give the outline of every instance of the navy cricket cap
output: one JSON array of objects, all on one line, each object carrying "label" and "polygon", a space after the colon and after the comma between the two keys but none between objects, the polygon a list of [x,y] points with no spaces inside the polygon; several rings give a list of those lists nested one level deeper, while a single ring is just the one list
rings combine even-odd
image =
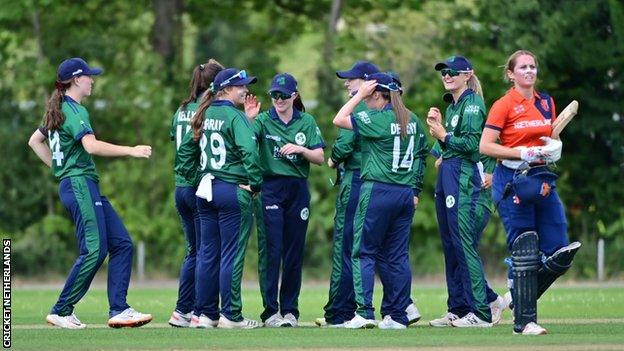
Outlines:
[{"label": "navy cricket cap", "polygon": [[215,77],[213,82],[214,90],[217,91],[221,90],[229,86],[243,86],[257,82],[257,78],[253,76],[248,76],[245,70],[240,70],[236,68],[228,68],[220,71]]},{"label": "navy cricket cap", "polygon": [[344,79],[366,79],[366,75],[371,75],[369,74],[377,73],[380,71],[378,67],[372,63],[368,61],[357,61],[349,70],[343,71],[337,71],[336,74],[339,78]]},{"label": "navy cricket cap", "polygon": [[403,94],[402,83],[400,79],[400,77],[397,72],[391,71],[387,71],[389,72],[384,72],[389,75],[393,78],[393,81],[397,84],[399,88],[400,94]]},{"label": "navy cricket cap", "polygon": [[89,67],[86,61],[81,58],[75,57],[64,60],[59,66],[57,70],[57,76],[58,80],[62,82],[78,76],[85,75],[100,75],[103,71],[101,68]]},{"label": "navy cricket cap", "polygon": [[365,79],[368,81],[373,80],[377,81],[377,85],[375,91],[387,92],[392,91],[400,91],[400,87],[395,80],[390,74],[386,73],[372,73],[374,74],[367,75]]},{"label": "navy cricket cap", "polygon": [[472,65],[468,59],[462,56],[456,55],[447,58],[444,62],[440,62],[435,65],[435,70],[439,71],[445,68],[449,68],[458,71],[468,71],[473,70]]},{"label": "navy cricket cap", "polygon": [[278,91],[288,95],[292,95],[294,93],[298,91],[296,79],[291,75],[287,73],[281,73],[274,76],[272,80],[271,86],[269,90],[269,93],[276,91]]}]

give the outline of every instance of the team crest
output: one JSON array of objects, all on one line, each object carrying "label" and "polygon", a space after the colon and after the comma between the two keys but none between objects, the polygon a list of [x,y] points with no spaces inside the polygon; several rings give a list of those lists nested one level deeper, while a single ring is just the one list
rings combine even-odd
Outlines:
[{"label": "team crest", "polygon": [[454,129],[457,125],[459,120],[459,115],[454,115],[452,118],[451,123],[451,125]]},{"label": "team crest", "polygon": [[306,207],[305,207],[301,210],[300,215],[301,219],[305,221],[306,220],[309,218],[309,209]]},{"label": "team crest", "polygon": [[520,114],[525,112],[525,109],[523,105],[518,105],[514,107],[514,111],[516,114]]},{"label": "team crest", "polygon": [[304,133],[300,132],[295,135],[295,143],[298,145],[304,145],[306,141],[306,137]]},{"label": "team crest", "polygon": [[451,195],[450,195],[446,197],[446,207],[450,209],[451,208],[455,205],[455,198]]},{"label": "team crest", "polygon": [[277,82],[279,85],[283,85],[281,86],[285,85],[286,81],[285,83],[285,77],[281,76],[283,77],[279,77],[277,80]]}]

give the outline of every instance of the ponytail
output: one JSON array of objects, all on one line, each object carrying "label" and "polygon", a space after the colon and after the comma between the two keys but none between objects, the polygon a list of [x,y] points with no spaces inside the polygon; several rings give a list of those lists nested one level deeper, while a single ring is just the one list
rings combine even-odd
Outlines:
[{"label": "ponytail", "polygon": [[390,101],[394,111],[396,118],[397,123],[400,125],[400,134],[402,138],[407,137],[407,126],[409,119],[410,115],[410,111],[406,107],[403,102],[401,98],[400,91],[390,91]]},{"label": "ponytail", "polygon": [[190,94],[181,104],[181,109],[186,110],[187,105],[192,102],[197,100],[204,91],[208,90],[217,73],[225,68],[217,61],[211,58],[207,63],[201,64],[195,67],[192,74],[192,78],[189,85]]},{"label": "ponytail", "polygon": [[293,104],[294,108],[302,112],[305,112],[305,107],[303,104],[300,93],[298,93],[296,98],[294,99]]},{"label": "ponytail", "polygon": [[204,115],[207,110],[210,106],[214,99],[216,94],[213,90],[209,89],[204,96],[191,122],[191,126],[193,133],[193,139],[197,142],[201,137],[203,131],[203,127]]},{"label": "ponytail", "polygon": [[52,94],[46,105],[46,111],[43,118],[43,125],[46,130],[55,130],[60,128],[66,118],[62,112],[62,104],[65,91],[69,88],[71,84],[71,80],[66,82],[56,81],[55,84],[56,88]]},{"label": "ponytail", "polygon": [[468,88],[472,90],[477,94],[481,96],[481,98],[485,98],[484,97],[480,81],[476,75],[473,72],[467,83]]}]

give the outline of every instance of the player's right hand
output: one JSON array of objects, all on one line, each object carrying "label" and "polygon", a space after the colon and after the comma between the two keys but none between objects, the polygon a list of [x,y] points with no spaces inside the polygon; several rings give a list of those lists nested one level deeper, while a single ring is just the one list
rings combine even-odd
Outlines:
[{"label": "player's right hand", "polygon": [[427,115],[427,122],[430,126],[433,123],[440,123],[442,122],[442,118],[440,110],[436,107],[430,107],[430,108]]},{"label": "player's right hand", "polygon": [[148,158],[152,155],[152,150],[151,146],[147,145],[137,145],[131,148],[131,156],[137,158]]}]

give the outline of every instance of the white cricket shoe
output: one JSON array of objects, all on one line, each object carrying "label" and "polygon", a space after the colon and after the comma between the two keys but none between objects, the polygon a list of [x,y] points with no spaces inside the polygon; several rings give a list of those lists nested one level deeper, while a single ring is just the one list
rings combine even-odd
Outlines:
[{"label": "white cricket shoe", "polygon": [[431,320],[429,324],[434,327],[449,327],[453,321],[459,319],[459,317],[453,313],[449,312],[448,312],[440,318]]},{"label": "white cricket shoe", "polygon": [[296,327],[298,326],[298,322],[296,317],[291,313],[287,313],[289,314],[284,315],[280,327]]},{"label": "white cricket shoe", "polygon": [[192,319],[192,312],[186,313],[187,314],[181,313],[176,310],[174,310],[168,322],[172,327],[184,328],[189,327]]},{"label": "white cricket shoe", "polygon": [[196,328],[205,329],[216,328],[219,322],[219,320],[212,320],[204,314],[197,316],[193,314],[189,325],[190,328]]},{"label": "white cricket shoe", "polygon": [[474,313],[470,312],[465,316],[461,318],[455,320],[450,323],[454,327],[466,328],[469,327],[479,327],[483,328],[492,327],[492,323],[484,321],[477,317]]},{"label": "white cricket shoe", "polygon": [[377,326],[377,322],[373,319],[366,319],[358,314],[357,313],[353,319],[349,321],[344,323],[344,327],[348,329],[369,329],[374,328]]},{"label": "white cricket shoe", "polygon": [[142,326],[152,321],[153,318],[151,314],[144,314],[137,311],[132,308],[128,308],[120,313],[112,317],[108,321],[108,326],[112,328],[118,328],[129,327],[133,328]]},{"label": "white cricket shoe", "polygon": [[392,319],[390,315],[386,315],[383,319],[378,325],[379,329],[405,329],[408,327],[407,326],[397,322]]},{"label": "white cricket shoe", "polygon": [[283,321],[283,318],[279,312],[273,315],[267,319],[263,322],[264,327],[280,327]]},{"label": "white cricket shoe", "polygon": [[67,329],[82,329],[86,328],[86,324],[82,323],[75,315],[73,312],[71,315],[65,316],[60,316],[57,314],[50,314],[46,316],[46,320],[48,324],[62,328]]},{"label": "white cricket shoe", "polygon": [[489,304],[491,312],[492,320],[492,324],[495,325],[499,323],[501,320],[503,311],[509,306],[506,303],[504,298],[498,295],[497,299]]},{"label": "white cricket shoe", "polygon": [[221,315],[218,324],[217,328],[230,329],[253,329],[259,327],[260,325],[257,320],[252,320],[245,318],[239,322],[232,321],[226,318],[225,316]]},{"label": "white cricket shoe", "polygon": [[412,303],[405,309],[407,316],[408,322],[408,326],[417,322],[421,319],[421,315],[419,311],[414,303]]},{"label": "white cricket shoe", "polygon": [[547,334],[547,330],[536,323],[534,322],[530,322],[523,328],[522,332],[518,332],[514,331],[513,334],[516,335],[543,335]]}]

